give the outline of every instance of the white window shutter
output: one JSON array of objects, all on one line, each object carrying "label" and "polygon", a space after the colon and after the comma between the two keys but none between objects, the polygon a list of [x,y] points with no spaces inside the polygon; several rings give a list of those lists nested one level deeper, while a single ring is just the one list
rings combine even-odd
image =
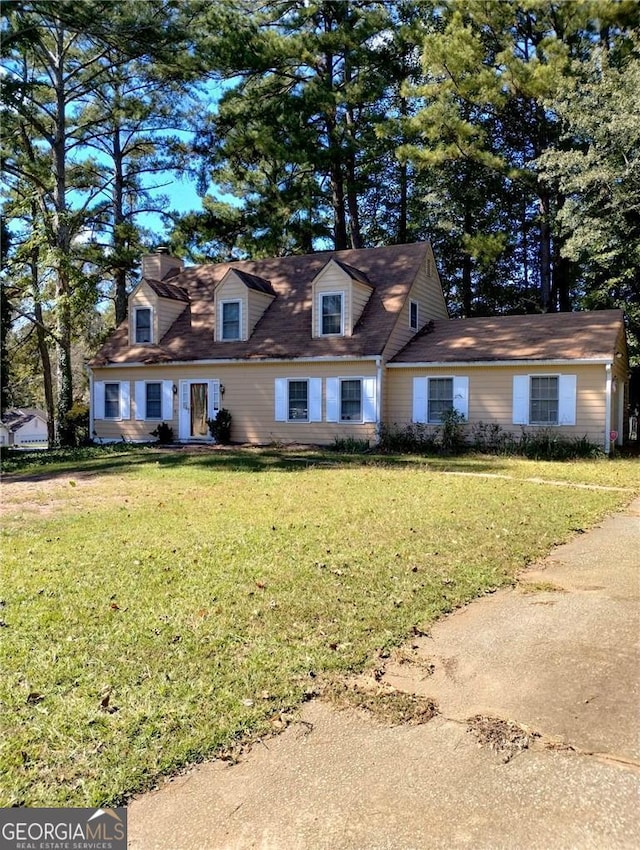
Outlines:
[{"label": "white window shutter", "polygon": [[130,381],[124,381],[120,383],[120,409],[121,419],[130,419]]},{"label": "white window shutter", "polygon": [[311,378],[308,382],[308,400],[309,422],[322,422],[322,378]]},{"label": "white window shutter", "polygon": [[376,385],[376,379],[372,377],[362,379],[362,396],[363,418],[363,423],[377,423]]},{"label": "white window shutter", "polygon": [[558,425],[576,425],[577,377],[577,375],[559,375],[559,390]]},{"label": "white window shutter", "polygon": [[513,378],[513,424],[521,425],[525,425],[529,424],[529,376],[525,375],[515,375]]},{"label": "white window shutter", "polygon": [[326,378],[326,422],[339,422],[339,385],[340,383],[338,378]]},{"label": "white window shutter", "polygon": [[169,422],[173,420],[173,381],[162,381],[162,420]]},{"label": "white window shutter", "polygon": [[427,399],[428,379],[425,377],[414,377],[413,382],[413,404],[412,421],[416,423],[427,423]]},{"label": "white window shutter", "polygon": [[278,378],[275,381],[275,421],[287,421],[288,417],[288,379]]},{"label": "white window shutter", "polygon": [[208,380],[208,418],[213,419],[217,414],[220,408],[220,384],[219,380]]},{"label": "white window shutter", "polygon": [[466,376],[453,377],[453,405],[456,412],[468,420],[469,400],[469,378]]},{"label": "white window shutter", "polygon": [[105,419],[105,383],[101,381],[94,383],[94,419]]},{"label": "white window shutter", "polygon": [[135,400],[135,420],[144,420],[146,415],[146,385],[144,381],[136,381],[134,390]]}]

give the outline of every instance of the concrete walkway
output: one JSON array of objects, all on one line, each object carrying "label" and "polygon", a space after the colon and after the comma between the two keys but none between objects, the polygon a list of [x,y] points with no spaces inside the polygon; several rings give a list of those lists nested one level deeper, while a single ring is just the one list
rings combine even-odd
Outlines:
[{"label": "concrete walkway", "polygon": [[640,847],[640,579],[640,499],[625,511],[554,551],[548,559],[522,574],[519,586],[484,598],[436,623],[430,636],[417,639],[358,686],[379,694],[409,693],[435,700],[439,714],[424,725],[387,726],[362,712],[337,710],[318,700],[305,707],[301,721],[253,748],[235,767],[219,762],[202,765],[134,801],[129,808],[130,850],[246,850],[426,850],[430,848],[607,849]]}]

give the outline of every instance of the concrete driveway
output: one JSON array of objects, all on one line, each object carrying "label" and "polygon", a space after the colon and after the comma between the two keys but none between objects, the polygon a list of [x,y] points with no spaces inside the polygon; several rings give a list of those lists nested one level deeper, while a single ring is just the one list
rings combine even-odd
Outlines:
[{"label": "concrete driveway", "polygon": [[640,499],[626,510],[554,551],[548,559],[522,574],[518,587],[480,599],[437,623],[429,637],[418,638],[354,686],[372,695],[412,694],[420,702],[434,701],[439,713],[427,723],[391,726],[360,710],[338,710],[322,700],[307,704],[299,721],[280,735],[257,744],[233,767],[219,761],[200,766],[132,802],[129,808],[129,845],[132,850],[246,850],[422,850],[428,848],[601,848],[605,850],[640,847],[640,605]]}]

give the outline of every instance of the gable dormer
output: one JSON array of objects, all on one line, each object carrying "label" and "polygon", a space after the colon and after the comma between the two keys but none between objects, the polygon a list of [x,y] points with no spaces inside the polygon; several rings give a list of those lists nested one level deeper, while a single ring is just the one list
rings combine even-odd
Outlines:
[{"label": "gable dormer", "polygon": [[412,338],[426,329],[432,320],[448,319],[448,312],[440,279],[437,270],[431,246],[427,244],[424,258],[410,287],[398,315],[393,331],[390,336],[384,351],[386,357],[392,357],[406,345]]},{"label": "gable dormer", "polygon": [[143,279],[130,295],[128,315],[130,346],[158,344],[162,338],[188,305],[189,301],[188,293],[181,287],[169,282]]},{"label": "gable dormer", "polygon": [[226,273],[216,288],[214,297],[215,319],[215,340],[221,342],[243,341],[249,339],[257,323],[274,300],[276,294],[268,280],[231,267]]},{"label": "gable dormer", "polygon": [[351,336],[373,291],[373,286],[363,272],[332,257],[314,279],[312,283],[312,337]]}]

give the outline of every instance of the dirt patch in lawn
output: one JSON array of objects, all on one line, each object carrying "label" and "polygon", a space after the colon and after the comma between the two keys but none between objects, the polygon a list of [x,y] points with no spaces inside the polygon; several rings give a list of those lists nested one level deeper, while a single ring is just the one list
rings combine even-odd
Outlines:
[{"label": "dirt patch in lawn", "polygon": [[94,473],[85,473],[79,472],[72,475],[65,473],[52,475],[48,474],[33,476],[26,480],[3,480],[0,489],[0,516],[7,516],[26,512],[46,516],[51,516],[70,503],[66,493],[64,498],[56,498],[56,495],[62,496],[63,492],[78,488],[86,489],[97,486],[98,476]]}]

